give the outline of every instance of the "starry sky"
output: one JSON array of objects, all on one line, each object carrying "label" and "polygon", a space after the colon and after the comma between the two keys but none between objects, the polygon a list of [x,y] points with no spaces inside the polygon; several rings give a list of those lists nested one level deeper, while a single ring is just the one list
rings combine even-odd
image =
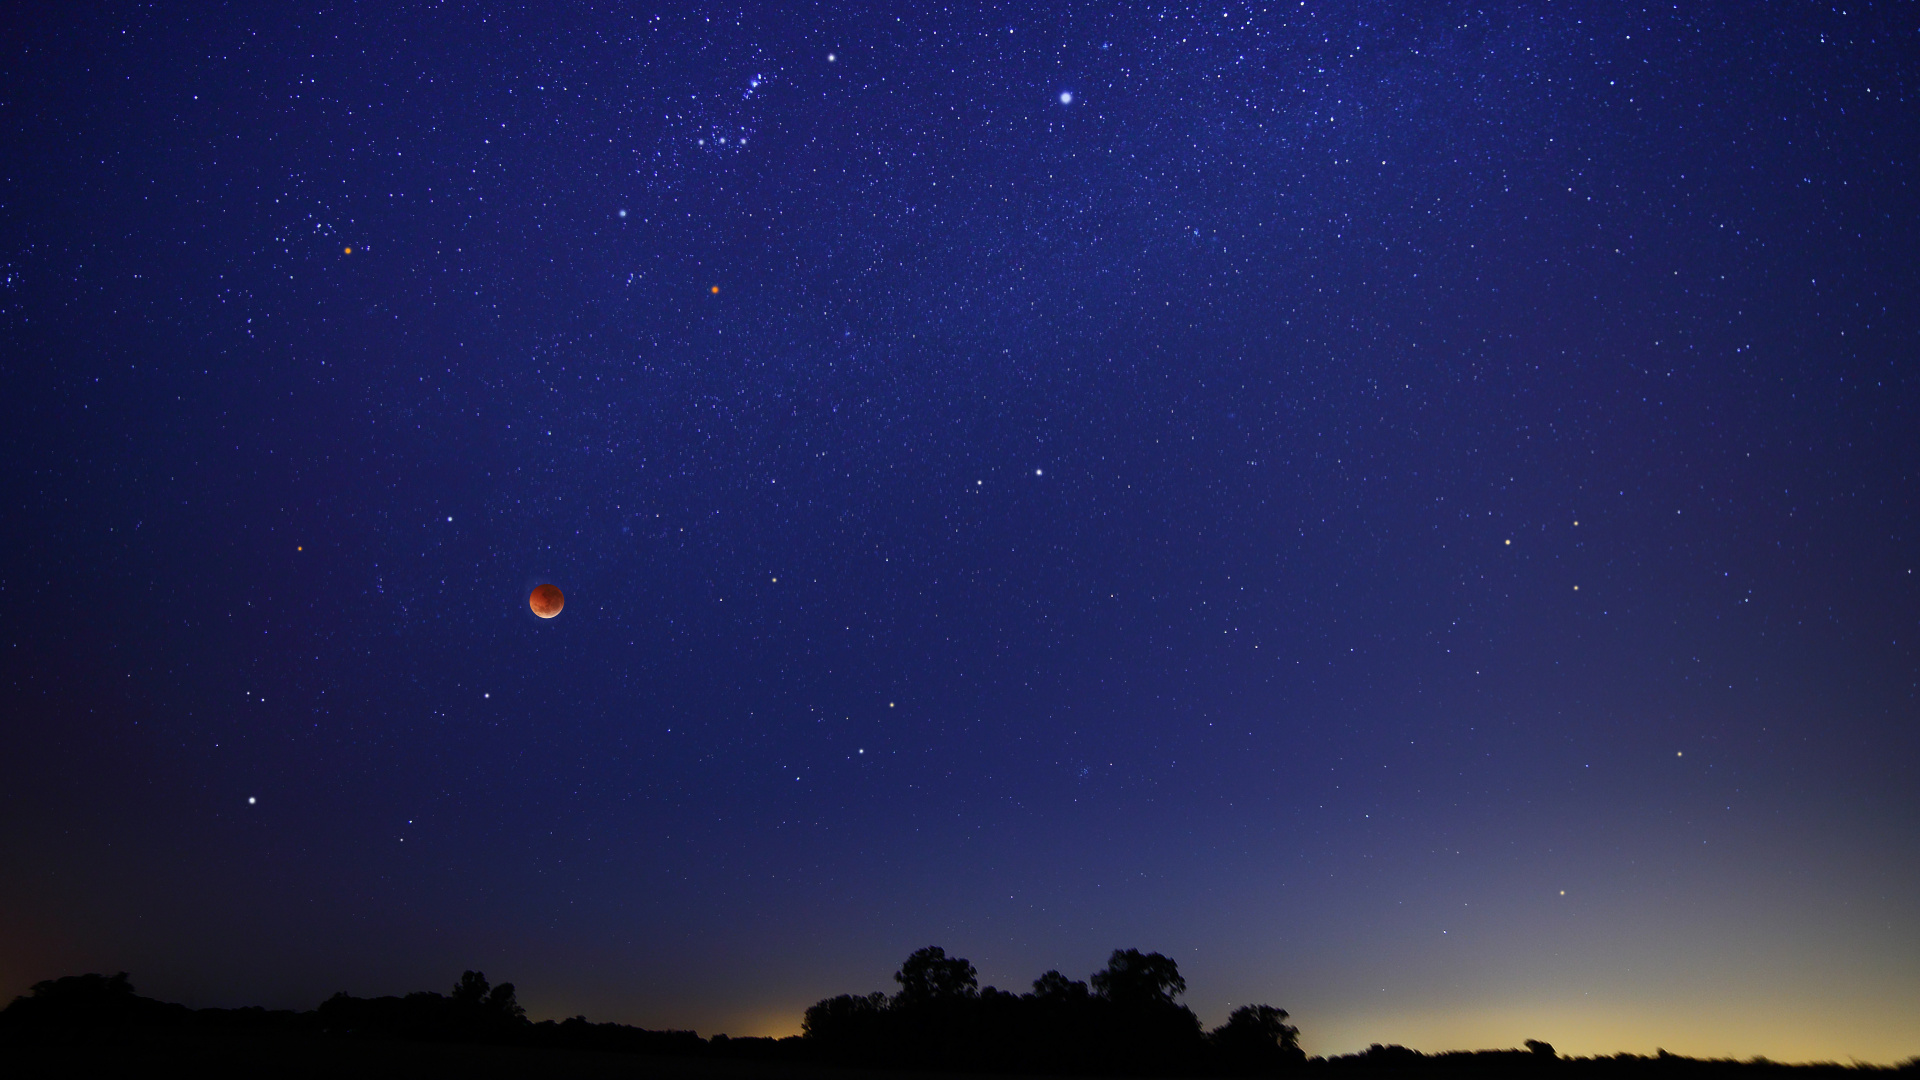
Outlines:
[{"label": "starry sky", "polygon": [[[329,994],[443,989],[466,967],[515,982],[533,1015],[787,1035],[816,998],[883,988],[909,950],[938,943],[1012,990],[1052,967],[1082,978],[1120,946],[1173,956],[1205,1023],[1253,1000],[1291,1009],[1309,1052],[1495,1046],[1893,1061],[1915,1054],[1920,990],[1920,527],[1919,19],[1897,4],[1305,3],[729,8],[596,4],[21,5],[0,24],[0,454],[0,996],[62,973],[129,970],[141,992],[190,1004],[310,1007]],[[543,581],[565,590],[563,614],[537,620],[526,598]]]}]

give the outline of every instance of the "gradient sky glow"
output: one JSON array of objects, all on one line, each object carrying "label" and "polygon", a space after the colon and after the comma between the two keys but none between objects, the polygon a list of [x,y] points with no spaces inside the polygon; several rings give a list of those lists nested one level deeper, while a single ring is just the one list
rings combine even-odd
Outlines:
[{"label": "gradient sky glow", "polygon": [[[1251,1000],[1291,1009],[1309,1052],[1494,1046],[1893,1061],[1920,1054],[1920,650],[1918,25],[1908,5],[1519,3],[1492,9],[1309,2],[1285,5],[655,10],[597,3],[37,8],[0,21],[0,373],[11,407],[0,493],[0,997],[62,973],[128,970],[141,992],[197,1005],[312,1006],[329,994],[444,989],[466,967],[516,983],[531,1013],[740,1034],[791,1033],[814,999],[882,988],[908,951],[938,943],[1012,990],[1052,967],[1083,978],[1119,946],[1176,958],[1206,1023]],[[549,580],[567,592],[560,617],[534,619],[527,590]]]}]

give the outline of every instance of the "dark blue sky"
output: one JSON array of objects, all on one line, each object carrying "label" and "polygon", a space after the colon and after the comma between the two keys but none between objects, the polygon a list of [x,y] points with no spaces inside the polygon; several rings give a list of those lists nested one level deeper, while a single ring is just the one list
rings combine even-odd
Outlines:
[{"label": "dark blue sky", "polygon": [[[878,988],[912,948],[940,943],[1010,989],[1052,967],[1083,976],[1119,946],[1174,956],[1205,1021],[1255,999],[1292,1009],[1309,1050],[1506,1045],[1890,1060],[1920,1052],[1916,496],[1920,252],[1916,19],[1903,6],[1307,3],[1266,7],[690,10],[587,4],[17,9],[0,32],[0,372],[12,410],[0,476],[0,994],[76,970],[130,970],[142,991],[193,1003],[310,1006],[329,993],[439,988],[468,966],[517,983],[534,1014],[784,1034],[817,997]],[[559,618],[535,620],[525,598],[543,580],[567,592]]]}]

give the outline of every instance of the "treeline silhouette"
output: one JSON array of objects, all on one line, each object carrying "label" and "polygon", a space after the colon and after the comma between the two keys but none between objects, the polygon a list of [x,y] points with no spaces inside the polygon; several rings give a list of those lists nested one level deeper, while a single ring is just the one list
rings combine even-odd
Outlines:
[{"label": "treeline silhouette", "polygon": [[482,972],[465,971],[448,996],[426,990],[401,996],[358,998],[341,991],[307,1012],[254,1008],[196,1010],[136,995],[126,972],[109,977],[94,973],[40,982],[0,1012],[0,1047],[12,1043],[79,1043],[132,1030],[174,1029],[283,1031],[351,1038],[544,1046],[677,1056],[699,1055],[775,1044],[773,1039],[731,1040],[723,1034],[707,1040],[690,1031],[658,1031],[611,1023],[589,1023],[582,1015],[563,1021],[529,1022],[511,983],[489,984]]},{"label": "treeline silhouette", "polygon": [[1666,1054],[1563,1058],[1547,1043],[1529,1039],[1525,1049],[1425,1054],[1402,1047],[1374,1045],[1362,1053],[1326,1058],[1305,1056],[1286,1011],[1266,1004],[1242,1006],[1210,1032],[1178,998],[1187,988],[1174,961],[1160,954],[1116,949],[1103,969],[1081,982],[1049,970],[1020,995],[979,985],[972,964],[933,946],[912,953],[895,974],[896,992],[828,997],[806,1010],[802,1035],[783,1038],[702,1038],[693,1031],[659,1031],[576,1018],[530,1022],[511,983],[490,984],[481,972],[466,971],[450,992],[362,998],[338,992],[311,1011],[193,1008],[138,996],[126,974],[71,976],[39,983],[0,1012],[0,1052],[26,1046],[81,1046],[153,1032],[244,1033],[345,1040],[475,1044],[618,1052],[663,1057],[748,1059],[777,1072],[781,1063],[906,1070],[1164,1076],[1277,1076],[1293,1080],[1386,1080],[1472,1076],[1537,1080],[1726,1080],[1790,1071],[1798,1078],[1829,1074],[1890,1073],[1920,1077],[1920,1057],[1895,1067],[1694,1059]]},{"label": "treeline silhouette", "polygon": [[931,946],[914,952],[895,975],[896,994],[842,995],[824,1000],[805,1011],[804,1036],[824,1060],[856,1065],[1007,1072],[1134,1074],[1272,1074],[1299,1067],[1305,1059],[1286,1011],[1269,1005],[1248,1005],[1235,1010],[1224,1025],[1206,1033],[1194,1012],[1174,1000],[1187,989],[1174,961],[1158,953],[1115,949],[1106,967],[1083,982],[1049,970],[1025,994],[978,987],[977,972],[968,961]]}]

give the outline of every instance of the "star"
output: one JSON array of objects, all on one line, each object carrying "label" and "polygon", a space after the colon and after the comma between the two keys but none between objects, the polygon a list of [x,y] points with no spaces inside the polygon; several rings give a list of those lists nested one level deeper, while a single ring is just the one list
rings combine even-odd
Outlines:
[{"label": "star", "polygon": [[1071,91],[1062,91],[1059,95],[1058,101],[1063,105],[1071,105],[1073,98]]}]

